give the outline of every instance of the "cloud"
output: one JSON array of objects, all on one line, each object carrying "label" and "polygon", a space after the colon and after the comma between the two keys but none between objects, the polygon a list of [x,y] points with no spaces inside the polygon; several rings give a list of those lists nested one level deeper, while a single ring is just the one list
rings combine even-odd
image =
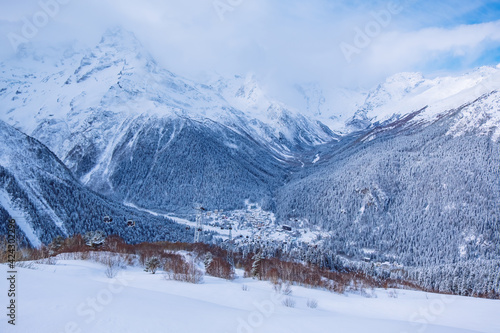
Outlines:
[{"label": "cloud", "polygon": [[[500,48],[500,21],[490,21],[500,10],[494,1],[472,0],[458,4],[454,1],[407,1],[285,0],[146,0],[142,1],[128,0],[27,0],[20,2],[3,1],[0,6],[0,58],[6,58],[14,54],[7,36],[10,32],[20,34],[24,19],[32,20],[34,15],[43,9],[41,3],[61,1],[59,12],[29,41],[41,44],[56,44],[75,39],[90,46],[98,42],[107,27],[119,25],[134,32],[145,46],[162,65],[174,72],[193,78],[204,72],[216,72],[226,75],[253,72],[276,94],[293,95],[291,88],[295,83],[318,81],[327,89],[334,86],[359,86],[368,87],[397,72],[421,70],[425,73],[437,70],[465,70],[476,64],[479,59],[495,59],[484,55]],[[372,30],[369,45],[359,48],[348,63],[341,47],[342,43],[353,45],[358,31],[365,31],[371,25]],[[398,13],[394,12],[386,24],[380,24],[379,32],[374,26],[377,14],[390,10],[392,5],[402,9]],[[435,63],[441,64],[441,68],[436,68]]]},{"label": "cloud", "polygon": [[368,48],[355,57],[351,65],[344,68],[344,74],[359,72],[355,77],[364,73],[369,77],[373,77],[377,80],[392,72],[415,70],[427,71],[436,69],[434,65],[438,61],[441,65],[440,71],[452,71],[468,69],[476,64],[476,60],[480,58],[493,47],[500,45],[500,19],[499,21],[472,25],[463,25],[452,28],[427,28],[411,32],[392,31],[382,34],[375,39]]}]

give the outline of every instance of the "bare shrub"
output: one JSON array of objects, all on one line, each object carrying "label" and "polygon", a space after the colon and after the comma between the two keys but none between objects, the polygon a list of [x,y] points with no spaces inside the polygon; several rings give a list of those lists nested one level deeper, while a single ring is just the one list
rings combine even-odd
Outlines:
[{"label": "bare shrub", "polygon": [[166,273],[166,278],[170,279],[174,279],[174,275],[177,273],[185,272],[186,270],[185,266],[183,265],[187,265],[182,256],[178,254],[172,253],[166,253],[164,256],[164,268],[163,268]]},{"label": "bare shrub", "polygon": [[125,269],[128,265],[127,263],[131,260],[129,255],[107,252],[96,252],[98,253],[93,252],[97,255],[96,260],[97,261],[105,265],[106,266],[114,266],[120,269]]},{"label": "bare shrub", "polygon": [[282,290],[283,286],[283,283],[280,281],[275,281],[277,282],[273,283],[273,290],[276,292],[274,293],[280,294]]},{"label": "bare shrub", "polygon": [[307,303],[307,307],[314,309],[317,308],[318,304],[318,301],[315,299],[308,299],[306,305]]},{"label": "bare shrub", "polygon": [[[405,286],[409,288],[420,289],[417,285],[403,280],[397,280],[387,277],[375,277],[360,269],[340,269],[334,271],[314,264],[308,263],[289,261],[283,261],[282,258],[265,258],[259,257],[258,265],[254,264],[257,258],[253,254],[249,254],[245,257],[235,258],[245,270],[244,277],[252,277],[255,272],[255,267],[258,266],[259,276],[260,280],[266,280],[271,281],[276,288],[280,288],[278,281],[287,282],[294,285],[322,288],[330,291],[342,294],[347,291],[359,294],[368,297],[376,297],[375,293],[365,290],[367,289],[391,286]],[[279,294],[282,290],[274,290]]]},{"label": "bare shrub", "polygon": [[63,246],[65,241],[65,240],[62,236],[58,235],[60,236],[56,236],[49,245],[49,252],[52,256],[52,254],[57,254]]},{"label": "bare shrub", "polygon": [[74,259],[74,253],[60,253],[62,254],[58,254],[57,257],[60,260],[69,260]]},{"label": "bare shrub", "polygon": [[[348,291],[371,297],[376,297],[373,292],[369,294],[369,288],[405,288],[432,291],[428,288],[424,288],[414,281],[410,280],[406,271],[399,268],[395,275],[373,276],[372,271],[367,271],[362,267],[349,267],[339,263],[335,265],[335,269],[312,263],[305,263],[304,260],[298,261],[289,256],[266,257],[252,253],[235,251],[234,256],[235,267],[244,268],[244,277],[250,277],[255,276],[262,280],[271,281],[277,293],[281,293],[285,282],[295,285],[319,288],[342,294]],[[146,242],[138,244],[127,244],[121,237],[113,235],[108,237],[102,246],[88,247],[82,235],[75,234],[65,239],[57,238],[48,246],[36,249],[19,247],[20,250],[16,251],[16,261],[30,261],[43,259],[55,254],[59,260],[88,260],[91,254],[108,251],[128,255],[123,257],[124,266],[143,266],[150,257],[157,256],[162,262],[169,255],[167,251],[186,251],[198,261],[203,262],[208,252],[212,254],[214,258],[227,258],[228,251],[218,246],[199,243],[195,244],[176,242]],[[190,271],[191,281],[202,281],[198,271],[192,263],[191,270],[185,268],[171,269],[168,274],[177,274],[177,278],[187,280]],[[5,251],[0,251],[0,262],[4,262],[8,259]],[[4,236],[0,235],[0,247],[5,249],[6,241]],[[497,293],[479,296],[497,298]],[[253,251],[261,252],[258,248]]]},{"label": "bare shrub", "polygon": [[106,236],[106,240],[104,244],[104,249],[111,252],[118,253],[129,253],[133,252],[134,246],[132,245],[127,244],[122,238],[116,235],[111,235],[107,237]]},{"label": "bare shrub", "polygon": [[69,252],[83,252],[88,251],[88,248],[82,236],[78,234],[70,238],[66,239],[60,251]]},{"label": "bare shrub", "polygon": [[0,235],[0,263],[4,263],[8,261],[8,253],[5,249],[9,248],[8,247],[8,243],[6,237],[2,235]]},{"label": "bare shrub", "polygon": [[16,259],[19,261],[36,261],[50,257],[49,250],[47,247],[43,245],[38,248],[22,248],[17,245],[18,250],[16,253]]},{"label": "bare shrub", "polygon": [[268,273],[267,276],[271,283],[276,284],[278,283],[279,279],[279,273],[277,269],[275,268],[271,268]]},{"label": "bare shrub", "polygon": [[105,275],[109,278],[114,278],[118,273],[121,268],[124,268],[124,263],[122,259],[119,255],[113,255],[108,253],[101,258],[101,262],[105,265]]},{"label": "bare shrub", "polygon": [[209,262],[207,267],[206,265],[206,273],[209,275],[229,280],[235,279],[234,278],[235,273],[233,267],[225,260],[221,258],[211,258],[210,262]]},{"label": "bare shrub", "polygon": [[39,264],[52,265],[56,265],[57,263],[57,259],[54,257],[47,257],[49,258],[45,258],[37,260],[36,263]]},{"label": "bare shrub", "polygon": [[90,259],[90,255],[89,251],[81,251],[83,252],[79,252],[77,257],[75,257],[81,260],[86,260]]},{"label": "bare shrub", "polygon": [[293,298],[289,297],[285,298],[282,302],[282,306],[283,305],[287,307],[294,308],[296,304],[296,302]]},{"label": "bare shrub", "polygon": [[354,294],[357,294],[364,297],[369,298],[377,298],[377,296],[374,289],[372,284],[370,284],[368,280],[362,279],[354,278],[356,279],[351,280],[346,290],[347,291]]},{"label": "bare shrub", "polygon": [[330,283],[331,288],[327,288],[332,292],[334,292],[340,294],[344,294],[346,291],[346,285],[342,283],[334,282],[336,281],[331,281],[331,285]]},{"label": "bare shrub", "polygon": [[118,272],[118,268],[114,266],[110,265],[111,266],[106,266],[105,271],[105,273],[106,277],[111,278],[109,279],[116,277],[116,276]]},{"label": "bare shrub", "polygon": [[292,292],[293,292],[289,283],[286,283],[283,289],[282,288],[282,293],[283,295],[287,295],[288,296],[292,294]]},{"label": "bare shrub", "polygon": [[21,261],[28,261],[42,258],[39,256],[34,256],[33,253],[38,251],[31,249],[22,248],[19,243],[15,243],[15,251],[7,251],[9,245],[12,245],[7,242],[6,236],[0,239],[0,263],[4,263],[12,259],[12,255],[15,257],[16,266],[23,267],[17,264]]},{"label": "bare shrub", "polygon": [[124,259],[123,265],[124,263],[125,267],[127,266],[133,266],[137,265],[138,260],[137,256],[133,255],[126,255]]},{"label": "bare shrub", "polygon": [[203,273],[195,265],[193,260],[191,263],[186,262],[182,256],[178,254],[170,253],[166,253],[164,257],[165,262],[164,266],[165,276],[166,279],[171,280],[194,283],[201,283],[203,280]]},{"label": "bare shrub", "polygon": [[34,262],[30,261],[18,261],[20,262],[16,262],[15,265],[17,267],[31,269],[36,269]]},{"label": "bare shrub", "polygon": [[195,284],[203,282],[203,275],[202,271],[196,268],[193,263],[193,265],[190,265],[187,282],[193,283]]}]

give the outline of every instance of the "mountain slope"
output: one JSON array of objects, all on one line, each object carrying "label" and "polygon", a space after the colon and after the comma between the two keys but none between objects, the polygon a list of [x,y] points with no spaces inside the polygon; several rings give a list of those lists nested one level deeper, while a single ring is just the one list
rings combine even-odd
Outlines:
[{"label": "mountain slope", "polygon": [[[36,140],[0,121],[0,138],[2,142],[0,149],[0,213],[3,219],[14,218],[19,226],[19,239],[34,246],[38,246],[42,243],[48,243],[57,235],[66,236],[101,229],[107,234],[117,234],[133,242],[155,239],[189,240],[193,237],[182,227],[170,220],[141,213],[105,198],[89,190],[81,185],[59,159],[46,147]],[[137,220],[136,227],[130,228],[125,225],[128,219]],[[104,215],[110,215],[115,220],[110,224],[103,223]],[[0,229],[0,234],[7,234],[5,222]]]},{"label": "mountain slope", "polygon": [[[499,260],[500,254],[495,244],[500,244],[499,219],[500,185],[498,178],[500,167],[500,145],[498,139],[498,123],[488,125],[488,121],[499,114],[499,93],[493,93],[456,110],[452,110],[431,124],[423,124],[420,119],[424,109],[393,123],[375,128],[361,136],[350,136],[339,142],[321,148],[318,153],[321,157],[318,162],[304,172],[296,174],[288,184],[281,189],[276,201],[278,216],[283,220],[296,219],[310,225],[316,225],[331,232],[330,246],[337,251],[362,258],[367,253],[379,260],[395,260],[406,265],[424,265],[449,263],[480,258]],[[470,116],[471,111],[482,117],[477,119],[482,126],[462,125]]]},{"label": "mountain slope", "polygon": [[[0,98],[10,110],[1,115],[4,120],[36,138],[48,146],[82,182],[94,190],[103,191],[115,198],[132,202],[152,209],[185,210],[193,206],[189,197],[220,208],[243,207],[245,198],[267,202],[277,184],[281,184],[290,167],[301,164],[297,161],[296,153],[337,138],[327,126],[291,111],[279,103],[271,101],[258,116],[254,114],[255,107],[238,109],[242,104],[230,104],[236,100],[227,101],[217,89],[182,78],[160,67],[144,49],[133,35],[120,29],[107,31],[97,46],[89,50],[73,53],[65,60],[40,63],[29,60],[25,68],[16,68],[16,63],[3,66],[2,80],[3,86]],[[123,157],[139,156],[144,144],[157,146],[147,159],[135,158],[132,164],[124,163]],[[187,136],[190,140],[186,147],[193,146],[188,159],[183,159],[183,147],[179,145]],[[148,170],[125,181],[122,174],[123,170]],[[203,171],[207,178],[200,181],[200,170],[190,174],[190,165],[207,166]],[[149,202],[144,197],[153,198],[153,194],[143,195],[147,187],[162,195]],[[211,142],[211,152],[206,149],[195,149],[204,142]],[[222,174],[227,178],[218,180],[208,178],[213,174]],[[183,194],[178,185],[191,186]],[[167,166],[160,171],[164,176],[158,173],[164,162]],[[205,200],[208,192],[215,197]],[[200,134],[194,137],[192,129]]]},{"label": "mountain slope", "polygon": [[147,207],[158,210],[177,211],[182,207],[185,213],[192,211],[194,203],[201,203],[209,209],[235,209],[241,207],[245,199],[263,203],[267,209],[271,208],[274,189],[282,185],[285,180],[287,164],[247,135],[243,135],[217,123],[209,122],[200,123],[189,119],[168,119],[153,117],[147,117],[134,122],[125,132],[113,151],[109,164],[103,164],[91,171],[87,184],[103,193],[114,194],[121,201],[130,202],[142,207]]}]

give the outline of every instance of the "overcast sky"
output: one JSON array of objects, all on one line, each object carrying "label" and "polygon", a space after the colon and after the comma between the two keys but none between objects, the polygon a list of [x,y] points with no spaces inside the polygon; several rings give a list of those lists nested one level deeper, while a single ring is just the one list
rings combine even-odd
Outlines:
[{"label": "overcast sky", "polygon": [[[422,1],[300,0],[53,0],[26,0],[20,1],[0,0],[0,58],[6,58],[14,54],[11,40],[15,34],[24,38],[22,30],[26,22],[38,21],[40,31],[26,39],[35,44],[56,44],[74,39],[93,47],[107,27],[119,25],[135,33],[144,45],[165,68],[193,79],[205,72],[217,72],[224,75],[253,73],[273,90],[294,83],[319,82],[325,87],[341,86],[358,87],[369,87],[395,73],[403,71],[420,71],[429,76],[441,73],[466,71],[481,65],[495,65],[500,63],[500,1],[463,0]],[[54,10],[53,17],[40,14],[44,7],[46,11]],[[58,7],[45,5],[57,1]]]}]

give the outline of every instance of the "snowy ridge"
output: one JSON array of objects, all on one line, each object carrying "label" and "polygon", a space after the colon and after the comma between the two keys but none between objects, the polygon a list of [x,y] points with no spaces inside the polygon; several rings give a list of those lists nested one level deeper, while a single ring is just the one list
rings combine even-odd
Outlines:
[{"label": "snowy ridge", "polygon": [[[297,85],[296,89],[305,101],[304,113],[319,119],[337,132],[346,134],[353,131],[361,130],[398,120],[414,112],[425,109],[415,120],[424,124],[432,123],[441,115],[464,105],[472,103],[479,98],[492,92],[500,90],[500,64],[496,67],[481,67],[463,75],[427,78],[420,73],[399,73],[390,77],[372,89],[366,91],[362,90],[335,89],[331,91],[324,90],[317,84]],[[499,124],[496,117],[493,117],[490,125],[494,123]],[[498,109],[498,105],[494,104],[487,109]],[[475,121],[468,127],[479,125]]]},{"label": "snowy ridge", "polygon": [[[408,73],[398,74],[389,78],[375,89],[370,92],[364,104],[356,113],[356,117],[367,120],[369,124],[382,123],[399,118],[419,110],[426,109],[416,117],[415,121],[430,123],[446,112],[457,109],[464,105],[474,102],[479,98],[500,89],[500,66],[494,67],[482,67],[458,77],[440,77],[433,79],[424,79],[420,73]],[[500,126],[499,105],[496,100],[488,99],[489,105],[482,104],[491,117],[491,123],[485,124],[473,121],[460,131],[465,132],[472,127],[481,127],[481,132],[488,132],[483,126]],[[454,133],[458,133],[460,128],[456,127]]]},{"label": "snowy ridge", "polygon": [[458,136],[467,133],[473,132],[482,135],[492,135],[492,140],[497,142],[500,137],[500,93],[497,91],[493,91],[479,99],[475,102],[463,108],[458,116],[458,118],[447,133],[449,135]]}]

